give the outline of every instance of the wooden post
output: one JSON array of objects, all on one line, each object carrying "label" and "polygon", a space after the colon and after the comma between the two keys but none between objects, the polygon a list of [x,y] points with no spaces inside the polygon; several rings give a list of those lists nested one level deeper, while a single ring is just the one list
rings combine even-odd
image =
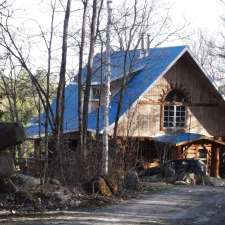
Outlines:
[{"label": "wooden post", "polygon": [[218,145],[214,145],[212,151],[211,158],[212,156],[211,161],[211,170],[210,172],[211,176],[215,177],[219,177],[220,173],[219,175],[220,159],[220,149]]},{"label": "wooden post", "polygon": [[220,150],[219,146],[216,146],[215,153],[215,177],[219,177],[219,171],[220,161],[220,157],[219,152],[220,154]]}]

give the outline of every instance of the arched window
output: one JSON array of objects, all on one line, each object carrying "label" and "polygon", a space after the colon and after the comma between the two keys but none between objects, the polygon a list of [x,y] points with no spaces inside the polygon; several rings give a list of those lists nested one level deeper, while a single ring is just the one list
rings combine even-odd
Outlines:
[{"label": "arched window", "polygon": [[186,101],[186,99],[184,95],[181,91],[177,90],[171,90],[173,91],[169,92],[165,99],[164,105],[164,109],[163,113],[164,113],[163,117],[164,119],[163,124],[164,128],[183,128],[185,127],[186,117],[186,108],[184,104]]}]

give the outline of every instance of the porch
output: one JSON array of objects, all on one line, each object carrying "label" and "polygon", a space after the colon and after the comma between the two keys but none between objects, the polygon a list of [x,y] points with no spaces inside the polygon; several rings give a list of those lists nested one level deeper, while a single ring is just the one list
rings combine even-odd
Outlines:
[{"label": "porch", "polygon": [[216,177],[225,177],[225,142],[219,139],[217,139],[198,134],[190,133],[175,133],[173,134],[167,134],[142,141],[140,145],[141,156],[145,162],[149,162],[153,164],[158,160],[158,161],[162,162],[166,160],[187,159],[198,159],[202,161],[206,166],[207,173],[211,176]]}]

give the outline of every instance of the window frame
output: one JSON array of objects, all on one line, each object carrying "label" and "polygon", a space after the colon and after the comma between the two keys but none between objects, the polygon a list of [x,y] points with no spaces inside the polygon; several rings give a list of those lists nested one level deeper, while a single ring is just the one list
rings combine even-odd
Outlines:
[{"label": "window frame", "polygon": [[[174,91],[175,92],[177,90],[173,90],[167,94],[164,104],[162,104],[161,113],[161,128],[166,130],[173,129],[184,129],[186,128],[187,116],[188,113],[186,105],[184,100],[179,102],[168,100],[167,97],[168,96]],[[185,96],[183,96],[183,99],[185,99]],[[167,111],[167,115],[165,115],[166,113]],[[178,93],[180,94],[179,90]],[[166,108],[167,106],[167,110]],[[179,108],[180,106],[180,110]]]}]

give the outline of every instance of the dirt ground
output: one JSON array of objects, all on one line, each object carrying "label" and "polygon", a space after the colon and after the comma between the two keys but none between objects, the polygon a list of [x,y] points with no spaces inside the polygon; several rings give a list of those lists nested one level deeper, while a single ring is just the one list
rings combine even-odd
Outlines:
[{"label": "dirt ground", "polygon": [[85,225],[98,224],[102,225],[113,224],[121,225],[124,224],[155,224],[159,225],[163,224],[178,225],[201,224],[208,225],[225,225],[225,187],[193,186],[170,186],[167,188],[163,188],[160,192],[150,193],[146,193],[139,197],[139,198],[126,201],[121,204],[98,209],[75,211],[77,212],[68,212],[48,213],[48,214],[30,217],[6,218],[0,218],[0,225],[72,225],[81,224]]}]

